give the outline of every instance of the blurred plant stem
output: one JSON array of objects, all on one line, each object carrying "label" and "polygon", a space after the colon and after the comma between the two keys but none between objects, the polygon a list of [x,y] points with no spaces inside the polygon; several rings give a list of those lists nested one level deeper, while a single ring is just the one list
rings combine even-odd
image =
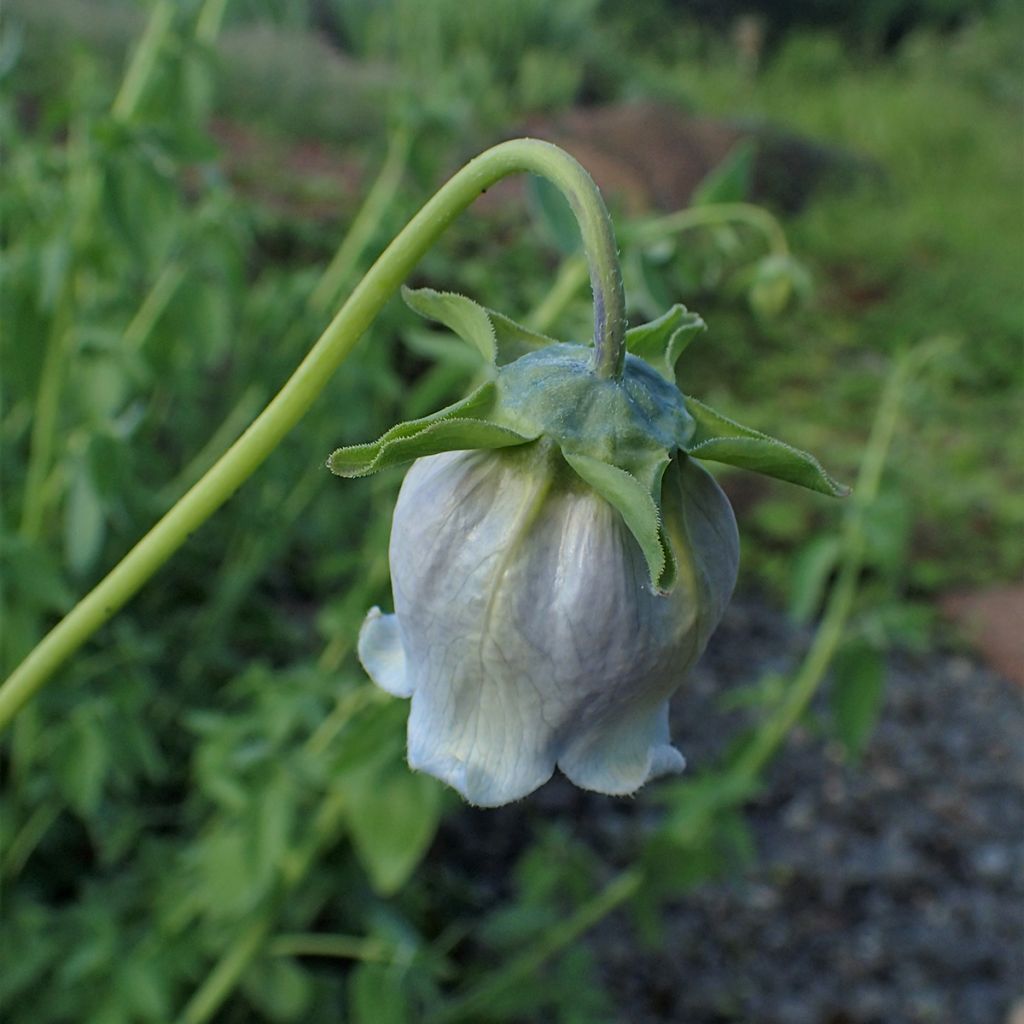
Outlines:
[{"label": "blurred plant stem", "polygon": [[173,262],[164,267],[157,277],[134,316],[124,330],[122,342],[127,351],[137,352],[143,347],[183,281],[186,271],[183,263]]},{"label": "blurred plant stem", "polygon": [[60,407],[60,396],[64,365],[67,359],[73,334],[72,297],[72,283],[70,275],[65,273],[60,288],[45,348],[45,352],[36,399],[30,438],[30,451],[23,497],[20,533],[26,540],[34,541],[40,536],[45,513],[47,485],[56,439]]},{"label": "blurred plant stem", "polygon": [[551,180],[567,197],[580,223],[595,291],[595,372],[607,376],[618,372],[624,357],[624,298],[614,235],[606,208],[590,176],[572,157],[550,144],[532,140],[515,140],[490,148],[459,171],[426,204],[379,257],[286,384],[239,439],[90,593],[37,645],[0,688],[0,729],[4,728],[23,705],[43,686],[57,668],[121,608],[200,526],[249,478],[311,406],[335,370],[352,350],[386,302],[450,223],[487,188],[512,173],[531,172]]},{"label": "blurred plant stem", "polygon": [[[339,835],[344,819],[345,797],[340,789],[326,792],[314,817],[309,842],[282,860],[278,895],[248,924],[214,967],[178,1018],[178,1024],[202,1024],[213,1016],[241,979],[249,965],[265,949],[269,955],[301,955],[300,951],[283,952],[282,943],[286,936],[267,945],[285,898],[305,877],[317,858]],[[339,731],[364,707],[389,699],[373,686],[366,685],[341,693],[333,710],[304,744],[304,751],[313,756],[323,755]],[[292,936],[293,944],[301,938],[307,954],[312,946],[309,941],[338,937],[310,936]],[[344,937],[349,942],[362,944],[364,951],[370,949],[375,940]],[[355,954],[336,952],[340,947],[334,945],[335,952],[326,952],[324,947],[312,955],[351,956]]]},{"label": "blurred plant stem", "polygon": [[127,121],[133,118],[144,95],[170,33],[175,13],[175,4],[170,0],[158,0],[151,12],[145,29],[134,51],[111,109],[114,118],[121,121]]},{"label": "blurred plant stem", "polygon": [[629,870],[614,878],[604,889],[565,920],[547,930],[541,939],[484,980],[424,1017],[424,1024],[451,1024],[458,1021],[481,1019],[479,1014],[513,986],[528,983],[546,961],[572,943],[596,923],[635,894],[642,884],[644,876],[639,870]]},{"label": "blurred plant stem", "polygon": [[[100,173],[91,151],[91,124],[81,119],[74,123],[68,142],[70,222],[68,250],[60,275],[35,405],[21,521],[21,534],[31,541],[40,535],[46,508],[46,485],[50,472],[59,424],[60,401],[65,366],[69,358],[75,318],[75,285],[80,250],[89,236],[98,205]],[[126,123],[134,118],[169,38],[176,7],[172,0],[160,0],[154,7],[110,109],[112,118]],[[139,347],[181,281],[172,264],[159,278],[126,332],[129,346]],[[222,19],[227,0],[206,0],[197,24],[197,35],[202,27],[205,42],[212,42]]]},{"label": "blurred plant stem", "polygon": [[402,126],[392,134],[385,159],[374,181],[335,254],[308,299],[310,310],[323,314],[332,307],[351,277],[363,255],[387,208],[392,204],[406,168],[412,141],[412,133]]},{"label": "blurred plant stem", "polygon": [[[712,204],[685,209],[657,218],[625,224],[620,232],[623,245],[650,245],[684,232],[731,223],[746,224],[764,237],[772,254],[782,256],[789,255],[789,247],[782,224],[768,210],[750,203],[737,202]],[[587,279],[587,268],[582,256],[577,253],[564,260],[550,289],[526,320],[526,325],[540,332],[547,331],[577,295]]]},{"label": "blurred plant stem", "polygon": [[640,245],[646,245],[686,231],[728,223],[741,223],[753,228],[764,236],[772,253],[787,256],[789,248],[784,230],[777,218],[764,208],[750,203],[737,202],[733,203],[716,203],[684,209],[664,216],[631,224],[623,231],[623,241]]},{"label": "blurred plant stem", "polygon": [[737,785],[737,792],[745,792],[745,783],[753,783],[805,712],[821,684],[842,641],[855,601],[866,550],[865,524],[869,509],[877,499],[885,464],[898,422],[901,405],[909,383],[922,364],[947,345],[944,338],[923,342],[902,355],[889,374],[870,432],[841,537],[841,552],[838,574],[810,649],[776,709],[738,752],[729,770]]},{"label": "blurred plant stem", "polygon": [[222,1004],[230,995],[255,957],[263,948],[274,927],[279,912],[287,896],[305,876],[319,854],[334,841],[342,826],[345,807],[345,796],[339,789],[326,794],[310,828],[308,841],[281,866],[279,891],[262,913],[253,920],[226,951],[177,1018],[178,1024],[203,1024],[213,1018]]},{"label": "blurred plant stem", "polygon": [[394,958],[393,950],[380,940],[363,938],[358,936],[312,933],[278,935],[267,943],[266,955],[287,957],[308,956],[358,960],[364,962],[391,963]]},{"label": "blurred plant stem", "polygon": [[541,332],[546,331],[577,295],[587,279],[586,263],[580,254],[576,254],[564,260],[551,287],[545,296],[525,320],[527,326]]},{"label": "blurred plant stem", "polygon": [[229,0],[205,0],[197,19],[195,34],[197,41],[206,46],[210,46],[215,43],[222,27]]}]

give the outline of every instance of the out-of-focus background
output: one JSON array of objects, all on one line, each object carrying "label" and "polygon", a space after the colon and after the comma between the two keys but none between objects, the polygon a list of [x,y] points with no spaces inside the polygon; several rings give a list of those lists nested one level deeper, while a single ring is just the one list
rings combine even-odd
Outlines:
[{"label": "out-of-focus background", "polygon": [[[476,370],[460,345],[392,300],[290,438],[136,599],[67,665],[3,738],[1,1007],[10,1024],[244,1021],[887,1024],[1018,1024],[1024,1011],[1024,712],[1022,337],[1024,333],[1024,19],[1017,4],[960,0],[709,2],[702,0],[181,0],[6,0],[2,25],[2,410],[3,665],[8,671],[236,437],[288,375],[375,256],[447,176],[487,145],[525,133],[561,143],[595,175],[617,220],[632,323],[684,302],[710,325],[678,364],[680,387],[741,420],[818,454],[836,476],[859,485],[845,503],[732,471],[719,474],[742,525],[743,567],[734,605],[672,713],[689,774],[621,801],[579,793],[559,778],[512,808],[475,811],[403,764],[405,705],[374,690],[352,654],[359,621],[371,603],[389,604],[386,547],[399,472],[343,483],[323,469],[326,454],[459,398]],[[495,187],[427,254],[409,283],[457,291],[566,340],[588,336],[589,293],[574,269],[575,230],[552,193],[520,179]]]}]

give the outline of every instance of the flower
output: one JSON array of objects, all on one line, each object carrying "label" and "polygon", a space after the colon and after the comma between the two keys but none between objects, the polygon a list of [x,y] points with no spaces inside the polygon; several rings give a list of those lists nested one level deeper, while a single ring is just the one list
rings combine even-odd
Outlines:
[{"label": "flower", "polygon": [[332,472],[351,478],[412,461],[394,513],[390,553],[395,614],[371,609],[360,632],[358,653],[371,678],[389,693],[413,699],[408,724],[408,763],[449,783],[473,804],[495,806],[526,796],[550,778],[557,765],[577,786],[608,794],[631,794],[651,778],[682,770],[685,761],[669,741],[668,700],[701,654],[731,595],[737,573],[738,537],[731,507],[717,484],[697,460],[712,460],[767,474],[831,495],[845,493],[812,456],[736,422],[678,391],[674,364],[704,322],[681,306],[625,333],[622,363],[612,375],[596,373],[593,349],[544,337],[461,296],[425,290],[403,293],[412,309],[451,328],[481,356],[484,381],[466,398],[429,416],[395,425],[376,441],[337,449],[327,461]]},{"label": "flower", "polygon": [[646,557],[618,511],[570,468],[553,443],[543,442],[496,451],[454,451],[419,459],[406,475],[395,511],[389,552],[396,614],[370,610],[359,636],[359,658],[374,681],[388,692],[413,699],[408,724],[408,764],[448,783],[474,805],[495,806],[522,798],[550,779],[556,766],[578,786],[606,794],[631,794],[651,778],[683,770],[684,758],[669,742],[668,701],[703,650],[731,595],[737,573],[738,539],[731,507],[712,476],[684,454],[667,469],[662,489],[663,525],[676,566],[677,583],[667,595],[652,588]]}]

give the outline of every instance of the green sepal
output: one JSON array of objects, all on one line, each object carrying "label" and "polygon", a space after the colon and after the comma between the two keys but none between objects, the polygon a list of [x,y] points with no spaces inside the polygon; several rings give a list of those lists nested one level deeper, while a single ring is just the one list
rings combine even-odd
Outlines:
[{"label": "green sepal", "polygon": [[688,454],[701,459],[719,462],[754,471],[836,497],[842,497],[850,494],[850,489],[829,476],[815,457],[754,429],[741,425],[691,397],[685,396],[686,406],[696,423],[696,432],[687,447]]},{"label": "green sepal", "polygon": [[675,582],[676,568],[671,548],[663,535],[660,510],[654,494],[660,495],[661,479],[669,462],[668,457],[660,461],[653,482],[653,493],[635,476],[625,470],[596,458],[563,450],[562,454],[569,465],[581,478],[620,513],[626,525],[639,545],[647,563],[652,587],[656,592],[664,594],[670,591]]},{"label": "green sepal", "polygon": [[659,374],[669,381],[675,384],[675,364],[695,336],[706,329],[706,324],[698,314],[688,311],[685,306],[676,303],[664,314],[653,321],[630,329],[626,333],[627,350],[645,360],[657,370]]},{"label": "green sepal", "polygon": [[413,311],[426,318],[442,324],[478,351],[488,365],[504,366],[525,354],[555,343],[552,339],[520,325],[503,314],[485,308],[465,296],[426,288],[414,290],[403,287],[402,298]]},{"label": "green sepal", "polygon": [[398,424],[390,429],[375,442],[340,448],[333,452],[327,461],[328,468],[336,475],[348,478],[360,477],[425,456],[455,450],[494,449],[523,444],[536,439],[492,422],[487,418],[495,407],[496,385],[488,381],[466,398],[427,417]]},{"label": "green sepal", "polygon": [[485,309],[465,296],[454,293],[443,293],[427,288],[413,290],[402,286],[402,297],[408,307],[425,318],[442,324],[477,350],[488,364],[495,365],[497,356],[497,342],[491,321]]}]

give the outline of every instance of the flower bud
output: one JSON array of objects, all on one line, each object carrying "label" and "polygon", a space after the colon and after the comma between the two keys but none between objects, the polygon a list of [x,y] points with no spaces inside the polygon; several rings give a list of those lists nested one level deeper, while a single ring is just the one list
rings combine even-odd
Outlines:
[{"label": "flower bud", "polygon": [[544,439],[532,444],[492,451],[453,451],[418,459],[405,478],[394,514],[390,552],[395,615],[370,611],[359,636],[359,658],[376,683],[395,695],[413,698],[408,724],[408,763],[447,782],[473,804],[493,807],[526,796],[550,778],[556,765],[578,786],[606,794],[629,794],[654,777],[683,770],[683,756],[669,743],[668,700],[702,652],[731,595],[737,572],[738,540],[733,512],[717,483],[695,460],[680,452],[666,470],[662,487],[662,529],[675,564],[676,584],[668,594],[654,590],[645,554],[618,511],[570,468],[555,444]]}]

